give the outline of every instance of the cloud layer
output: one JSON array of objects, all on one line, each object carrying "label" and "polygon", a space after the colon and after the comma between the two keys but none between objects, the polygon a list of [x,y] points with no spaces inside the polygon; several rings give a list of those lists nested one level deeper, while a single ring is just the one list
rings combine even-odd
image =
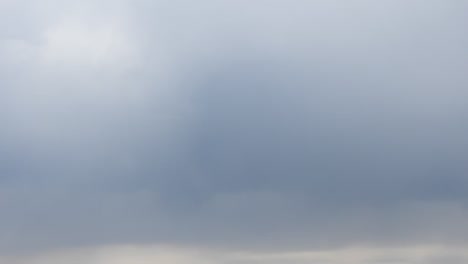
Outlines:
[{"label": "cloud layer", "polygon": [[467,102],[467,38],[465,32],[467,5],[462,2],[406,1],[251,1],[86,1],[24,0],[0,2],[0,121],[3,128],[0,132],[0,247],[3,254],[12,254],[120,244],[166,244],[206,250],[336,250],[340,248],[375,245],[397,247],[426,245],[464,245],[468,236],[466,225],[468,193]]},{"label": "cloud layer", "polygon": [[399,248],[352,248],[341,250],[270,253],[228,252],[221,252],[205,251],[147,245],[145,246],[112,246],[55,252],[46,254],[12,258],[0,258],[0,263],[11,264],[52,264],[65,263],[98,264],[144,264],[155,263],[186,264],[190,263],[244,264],[284,263],[315,264],[329,263],[338,264],[410,264],[426,263],[435,264],[441,263],[454,264],[466,263],[468,257],[464,248],[449,248],[432,246],[426,246]]}]

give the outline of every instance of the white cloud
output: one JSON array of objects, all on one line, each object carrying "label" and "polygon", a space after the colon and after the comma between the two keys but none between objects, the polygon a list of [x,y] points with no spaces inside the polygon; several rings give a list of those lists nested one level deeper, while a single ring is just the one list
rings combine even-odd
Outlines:
[{"label": "white cloud", "polygon": [[281,252],[274,253],[263,252],[222,252],[153,245],[127,245],[125,246],[111,246],[95,248],[77,249],[66,250],[39,255],[18,257],[0,257],[0,264],[61,264],[65,263],[72,264],[152,264],[156,263],[171,264],[293,264],[393,264],[457,264],[468,260],[468,253],[465,246],[448,247],[433,245],[387,248],[373,248],[357,247],[331,250],[327,251]]},{"label": "white cloud", "polygon": [[154,263],[181,264],[192,263],[190,264],[212,263],[209,256],[203,253],[191,250],[186,250],[168,247],[152,246],[111,246],[107,247],[79,249],[48,253],[34,256],[4,258],[0,260],[0,264],[57,264],[62,263],[79,264],[150,264]]},{"label": "white cloud", "polygon": [[56,63],[60,65],[75,64],[82,64],[90,67],[105,66],[115,66],[128,67],[136,62],[135,61],[137,51],[135,46],[117,23],[113,24],[102,23],[97,25],[83,21],[65,21],[47,30],[44,35],[44,45],[41,50],[41,54],[44,61],[48,63]]}]

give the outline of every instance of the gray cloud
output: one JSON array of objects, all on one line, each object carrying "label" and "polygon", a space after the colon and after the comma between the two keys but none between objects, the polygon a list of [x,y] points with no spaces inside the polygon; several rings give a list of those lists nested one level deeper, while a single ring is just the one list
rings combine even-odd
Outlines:
[{"label": "gray cloud", "polygon": [[463,223],[467,213],[466,117],[468,110],[464,88],[468,82],[465,71],[467,61],[464,12],[466,4],[459,2],[417,1],[311,1],[239,1],[231,3],[206,0],[201,2],[177,1],[137,1],[60,3],[56,1],[40,1],[33,12],[29,0],[0,4],[5,33],[0,36],[0,120],[5,128],[0,132],[1,160],[0,247],[7,252],[114,243],[169,243],[215,248],[303,249],[371,244],[465,243],[468,231]]}]

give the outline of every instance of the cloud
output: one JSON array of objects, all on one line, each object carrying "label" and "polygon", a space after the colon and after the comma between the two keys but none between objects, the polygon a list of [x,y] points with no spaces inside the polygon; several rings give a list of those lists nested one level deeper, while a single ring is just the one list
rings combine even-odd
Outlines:
[{"label": "cloud", "polygon": [[40,264],[45,263],[52,264],[65,262],[70,263],[95,264],[142,264],[160,262],[171,264],[206,263],[237,264],[289,263],[303,263],[356,264],[360,263],[373,264],[391,264],[448,263],[453,264],[464,263],[468,258],[463,248],[448,248],[437,246],[424,246],[404,248],[352,248],[340,250],[272,253],[250,252],[222,252],[202,251],[184,248],[177,248],[165,246],[137,245],[129,245],[125,246],[111,246],[96,248],[74,249],[52,252],[40,255],[6,258],[0,259],[0,263],[27,264]]},{"label": "cloud", "polygon": [[209,250],[335,250],[362,245],[398,246],[427,244],[460,245],[466,242],[467,187],[466,166],[466,72],[465,4],[433,1],[384,1],[377,3],[365,0],[341,1],[200,1],[44,1],[34,2],[35,10],[25,8],[34,1],[2,2],[1,21],[11,25],[0,38],[0,121],[5,129],[0,132],[1,160],[0,212],[2,216],[0,246],[6,252],[33,252],[114,244],[172,244]]}]

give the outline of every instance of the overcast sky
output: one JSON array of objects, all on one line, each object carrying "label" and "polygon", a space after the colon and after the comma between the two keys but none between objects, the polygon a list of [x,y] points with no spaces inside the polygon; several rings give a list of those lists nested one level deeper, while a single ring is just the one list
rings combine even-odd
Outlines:
[{"label": "overcast sky", "polygon": [[0,0],[0,264],[190,264],[459,264],[468,262],[468,32],[468,1],[407,0],[83,0]]}]

